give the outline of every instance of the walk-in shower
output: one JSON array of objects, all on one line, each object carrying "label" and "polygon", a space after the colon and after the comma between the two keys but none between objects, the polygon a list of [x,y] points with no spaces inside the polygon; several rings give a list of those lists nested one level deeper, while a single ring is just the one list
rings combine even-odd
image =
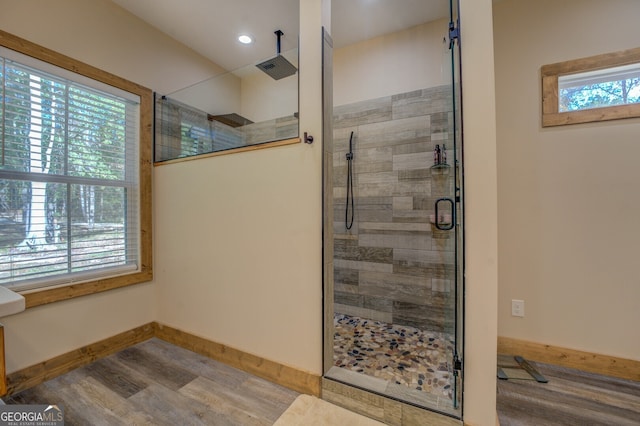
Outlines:
[{"label": "walk-in shower", "polygon": [[[463,252],[462,177],[460,98],[456,3],[442,0],[403,10],[409,4],[397,5],[398,15],[408,22],[403,27],[341,44],[340,35],[352,33],[340,28],[342,21],[333,19],[333,69],[331,85],[332,91],[331,128],[331,138],[327,138],[325,149],[325,258],[325,302],[325,326],[332,331],[325,334],[325,379],[454,417],[461,417]],[[347,13],[333,10],[332,18]],[[363,11],[359,18],[366,20],[369,15]]]}]

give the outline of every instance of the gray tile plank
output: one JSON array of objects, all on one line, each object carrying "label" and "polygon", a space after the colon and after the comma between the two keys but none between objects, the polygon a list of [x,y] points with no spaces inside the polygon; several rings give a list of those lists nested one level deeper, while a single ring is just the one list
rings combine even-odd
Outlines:
[{"label": "gray tile plank", "polygon": [[135,346],[115,354],[117,360],[130,368],[135,370],[148,377],[152,378],[158,383],[172,390],[176,390],[195,379],[197,375],[192,373],[165,359],[157,356],[141,347]]},{"label": "gray tile plank", "polygon": [[232,419],[219,412],[213,412],[209,406],[178,392],[175,392],[160,385],[154,383],[142,391],[134,395],[128,399],[135,407],[152,415],[154,420],[157,425],[211,425],[230,426],[239,424]]},{"label": "gray tile plank", "polygon": [[138,345],[145,350],[160,358],[170,359],[173,364],[195,375],[203,377],[216,382],[230,389],[237,389],[251,375],[243,371],[227,365],[223,363],[200,355],[188,350],[170,344],[161,340],[154,338]]},{"label": "gray tile plank", "polygon": [[88,375],[112,390],[125,399],[132,395],[147,387],[148,383],[131,375],[129,371],[108,357],[97,361],[84,367]]},{"label": "gray tile plank", "polygon": [[6,399],[8,404],[58,404],[65,408],[65,423],[69,425],[224,425],[238,425],[242,424],[271,425],[300,394],[203,356],[154,338],[81,368],[77,369]]}]

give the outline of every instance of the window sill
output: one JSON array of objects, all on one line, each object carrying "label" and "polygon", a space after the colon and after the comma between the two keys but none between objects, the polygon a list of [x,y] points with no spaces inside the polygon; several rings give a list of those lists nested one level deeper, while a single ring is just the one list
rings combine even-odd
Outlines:
[{"label": "window sill", "polygon": [[24,291],[18,293],[25,297],[25,308],[28,309],[38,306],[79,297],[137,284],[151,281],[153,277],[152,268],[143,266],[143,270],[140,272],[111,278],[107,278],[88,282],[65,285],[53,288],[44,288]]}]

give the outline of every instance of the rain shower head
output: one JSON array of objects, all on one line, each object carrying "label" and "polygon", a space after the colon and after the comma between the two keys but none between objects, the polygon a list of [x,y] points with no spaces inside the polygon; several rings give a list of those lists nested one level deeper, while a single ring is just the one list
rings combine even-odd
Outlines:
[{"label": "rain shower head", "polygon": [[276,30],[275,33],[277,37],[277,55],[274,57],[256,65],[261,70],[267,74],[275,80],[278,80],[295,74],[298,69],[285,58],[285,57],[281,55],[281,37],[284,33],[280,30]]}]

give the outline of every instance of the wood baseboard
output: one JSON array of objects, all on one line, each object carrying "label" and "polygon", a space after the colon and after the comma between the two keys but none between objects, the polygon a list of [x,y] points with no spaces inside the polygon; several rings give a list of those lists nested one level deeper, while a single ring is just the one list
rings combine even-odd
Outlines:
[{"label": "wood baseboard", "polygon": [[162,324],[157,324],[156,337],[181,347],[221,362],[296,391],[320,397],[321,380],[320,376],[291,367],[224,345],[220,344]]},{"label": "wood baseboard", "polygon": [[[75,369],[149,339],[153,337],[157,337],[168,342],[224,363],[270,381],[300,392],[320,397],[320,376],[277,363],[188,333],[156,322],[152,322],[136,328],[69,352],[9,374],[6,378],[6,388],[0,396],[9,396],[39,384]],[[3,337],[0,325],[0,342]],[[0,391],[3,391],[1,382]]]},{"label": "wood baseboard", "polygon": [[518,355],[531,360],[575,369],[629,380],[640,381],[640,361],[621,358],[560,347],[505,337],[498,337],[498,353]]},{"label": "wood baseboard", "polygon": [[153,337],[155,332],[155,323],[149,323],[131,330],[127,331],[55,357],[50,359],[7,375],[7,395],[11,395],[39,384],[75,369],[88,364],[98,359],[112,354]]},{"label": "wood baseboard", "polygon": [[7,391],[6,372],[5,357],[4,334],[4,326],[0,323],[0,395],[4,395]]}]

